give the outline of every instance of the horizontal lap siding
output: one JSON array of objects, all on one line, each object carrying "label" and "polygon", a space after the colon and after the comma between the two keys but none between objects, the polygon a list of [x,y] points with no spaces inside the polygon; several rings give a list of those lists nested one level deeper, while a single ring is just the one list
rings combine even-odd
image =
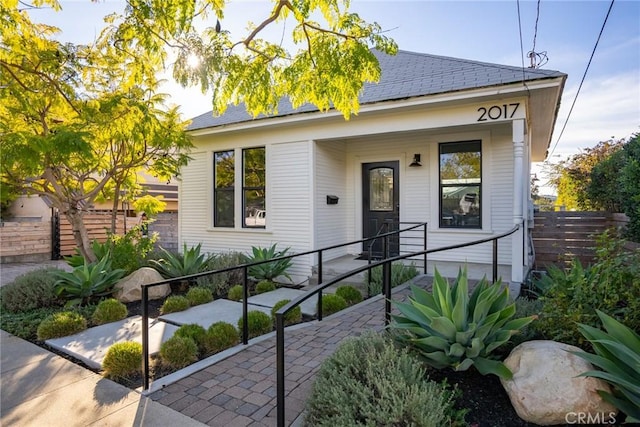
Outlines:
[{"label": "horizontal lap siding", "polygon": [[[232,229],[211,229],[212,206],[209,192],[211,188],[212,170],[212,152],[218,148],[205,152],[191,154],[192,160],[182,171],[183,180],[180,197],[181,241],[189,246],[202,243],[203,251],[210,252],[238,251],[248,253],[253,246],[264,247],[277,243],[278,249],[291,248],[289,253],[303,252],[310,249],[310,200],[311,196],[309,170],[309,142],[267,145],[267,228],[254,230],[238,228]],[[294,261],[294,266],[288,271],[289,275],[305,278],[310,275],[311,268],[309,257],[302,257]],[[236,187],[236,192],[240,192],[242,188]]]},{"label": "horizontal lap siding", "polygon": [[[315,147],[315,166],[316,170],[315,183],[315,204],[316,208],[315,221],[315,248],[321,248],[343,243],[348,241],[349,218],[347,215],[349,203],[347,188],[346,157],[345,142],[318,142]],[[322,255],[328,260],[346,254],[346,248],[339,248]],[[327,195],[334,195],[339,197],[338,204],[332,205],[327,204]]]}]

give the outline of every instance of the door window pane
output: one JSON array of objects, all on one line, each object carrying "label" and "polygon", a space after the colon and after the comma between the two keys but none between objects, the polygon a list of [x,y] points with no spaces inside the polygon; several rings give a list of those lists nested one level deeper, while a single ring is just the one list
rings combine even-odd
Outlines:
[{"label": "door window pane", "polygon": [[378,168],[370,171],[369,174],[369,205],[371,211],[394,211],[393,207],[394,203],[393,194],[394,183],[393,178],[393,168]]}]

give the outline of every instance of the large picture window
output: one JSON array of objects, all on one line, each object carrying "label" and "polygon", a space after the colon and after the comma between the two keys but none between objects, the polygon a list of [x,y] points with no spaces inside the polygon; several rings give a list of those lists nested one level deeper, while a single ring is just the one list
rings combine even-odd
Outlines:
[{"label": "large picture window", "polygon": [[482,178],[481,163],[481,141],[464,141],[460,142],[444,143],[439,144],[439,179],[440,201],[440,213],[439,224],[441,228],[482,228],[481,213],[481,182]]},{"label": "large picture window", "polygon": [[219,227],[234,227],[235,223],[234,219],[235,179],[235,153],[232,149],[228,151],[214,152],[214,226]]},{"label": "large picture window", "polygon": [[243,157],[243,208],[244,212],[243,219],[243,227],[264,228],[266,224],[265,196],[266,188],[265,147],[245,149],[242,151]]}]

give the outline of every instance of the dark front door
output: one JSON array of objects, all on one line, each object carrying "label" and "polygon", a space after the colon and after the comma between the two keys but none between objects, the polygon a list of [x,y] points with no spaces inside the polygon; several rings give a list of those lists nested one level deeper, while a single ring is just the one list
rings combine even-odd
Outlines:
[{"label": "dark front door", "polygon": [[[399,219],[399,161],[389,161],[387,162],[366,163],[362,165],[363,199],[363,238],[374,236],[378,234],[383,230],[397,230]],[[370,248],[371,242],[363,242],[363,257],[381,258],[383,254],[383,244],[382,239],[376,239]],[[399,251],[398,239],[396,235],[390,242],[390,256],[398,255]]]}]

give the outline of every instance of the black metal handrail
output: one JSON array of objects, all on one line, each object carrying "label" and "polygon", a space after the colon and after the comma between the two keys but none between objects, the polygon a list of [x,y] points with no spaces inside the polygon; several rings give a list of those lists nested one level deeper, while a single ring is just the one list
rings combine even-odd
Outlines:
[{"label": "black metal handrail", "polygon": [[[498,240],[514,233],[521,227],[521,223],[504,233],[475,241],[447,246],[439,248],[420,251],[388,258],[377,262],[360,267],[338,276],[324,283],[320,283],[303,295],[299,296],[282,307],[275,313],[276,321],[276,367],[277,383],[276,387],[277,399],[277,427],[285,427],[285,364],[284,317],[288,312],[310,298],[317,293],[321,294],[322,290],[354,275],[381,265],[383,269],[383,288],[385,295],[385,325],[389,325],[391,306],[391,266],[393,262],[416,256],[473,246],[493,241],[492,274],[493,283],[497,280],[497,262]],[[387,246],[388,236],[394,232],[386,234],[385,239]],[[317,309],[321,311],[321,305]]]},{"label": "black metal handrail", "polygon": [[[318,254],[318,283],[322,283],[322,264],[323,252],[343,247],[366,242],[379,237],[387,239],[389,235],[397,234],[423,227],[426,229],[427,222],[422,222],[402,230],[398,230],[379,235],[308,251],[240,265],[212,271],[208,271],[175,278],[168,279],[148,284],[141,285],[142,316],[142,323],[141,327],[142,331],[143,369],[143,390],[148,390],[149,386],[149,316],[148,312],[149,292],[149,288],[187,281],[189,282],[202,277],[211,276],[237,270],[242,269],[243,273],[243,322],[242,341],[245,346],[248,342],[248,300],[249,294],[248,290],[249,268],[260,265],[294,258],[309,255]],[[317,292],[318,298],[318,320],[322,320],[322,293],[319,289]]]}]

